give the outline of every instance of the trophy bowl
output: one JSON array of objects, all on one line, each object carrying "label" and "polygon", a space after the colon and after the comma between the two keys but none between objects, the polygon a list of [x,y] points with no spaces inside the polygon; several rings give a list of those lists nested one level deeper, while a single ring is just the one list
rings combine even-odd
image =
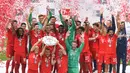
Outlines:
[{"label": "trophy bowl", "polygon": [[57,44],[58,41],[55,37],[51,36],[44,36],[42,41],[45,45],[49,46],[53,46]]}]

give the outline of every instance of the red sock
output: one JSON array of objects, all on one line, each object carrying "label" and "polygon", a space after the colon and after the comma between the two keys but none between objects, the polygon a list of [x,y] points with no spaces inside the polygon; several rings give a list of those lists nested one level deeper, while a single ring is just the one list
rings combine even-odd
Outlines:
[{"label": "red sock", "polygon": [[25,73],[26,65],[27,64],[22,64],[22,73]]},{"label": "red sock", "polygon": [[11,72],[13,72],[15,65],[15,63],[13,59],[12,61],[12,65]]},{"label": "red sock", "polygon": [[20,64],[15,64],[15,73],[19,73],[19,68]]},{"label": "red sock", "polygon": [[101,65],[98,64],[98,73],[102,73],[101,72],[102,68],[101,70]]},{"label": "red sock", "polygon": [[6,73],[8,73],[9,63],[10,65],[10,60],[7,60],[6,63]]}]

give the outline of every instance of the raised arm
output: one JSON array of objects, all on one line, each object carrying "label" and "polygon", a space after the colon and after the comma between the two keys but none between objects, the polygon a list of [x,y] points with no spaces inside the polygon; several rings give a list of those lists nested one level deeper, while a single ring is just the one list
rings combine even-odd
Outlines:
[{"label": "raised arm", "polygon": [[60,20],[64,27],[65,26],[67,25],[65,23],[63,17],[61,13],[61,10],[59,10]]},{"label": "raised arm", "polygon": [[112,28],[115,33],[116,28],[114,15],[112,13]]},{"label": "raised arm", "polygon": [[101,30],[101,35],[106,35],[107,34],[107,30],[104,25],[105,21],[103,20],[102,19]]},{"label": "raised arm", "polygon": [[53,54],[55,54],[56,50],[56,45],[55,45],[53,50],[52,53]]},{"label": "raised arm", "polygon": [[52,13],[50,10],[49,6],[46,7],[48,18],[48,24],[50,20],[51,19]]},{"label": "raised arm", "polygon": [[52,54],[51,63],[53,65],[55,65],[56,64],[55,55],[56,54]]},{"label": "raised arm", "polygon": [[9,27],[11,20],[9,19],[6,25],[6,31],[7,29],[8,31]]},{"label": "raised arm", "polygon": [[70,36],[70,32],[69,31],[66,33],[66,37],[65,44],[66,42],[67,51],[68,51],[72,48],[69,41],[68,37]]},{"label": "raised arm", "polygon": [[119,34],[120,28],[117,28],[117,30],[115,34],[118,36]]},{"label": "raised arm", "polygon": [[76,26],[74,18],[70,19],[72,20],[72,29],[74,29],[75,31],[76,27]]},{"label": "raised arm", "polygon": [[43,40],[41,39],[39,40],[32,46],[31,51],[33,51],[37,48],[39,48],[37,45]]},{"label": "raised arm", "polygon": [[43,27],[43,31],[45,31],[46,26],[48,23],[48,19],[49,18],[45,17],[45,21]]},{"label": "raised arm", "polygon": [[100,24],[102,24],[103,16],[103,8],[101,8],[100,11]]},{"label": "raised arm", "polygon": [[118,12],[116,17],[117,27],[118,28],[120,28],[120,22],[121,24],[120,17],[119,12]]},{"label": "raised arm", "polygon": [[63,54],[66,55],[67,55],[65,48],[58,42],[57,44],[61,49]]},{"label": "raised arm", "polygon": [[44,45],[44,46],[41,53],[40,54],[41,58],[43,56],[46,48],[46,45]]},{"label": "raised arm", "polygon": [[101,13],[100,16],[100,24],[102,24],[103,17],[103,13]]},{"label": "raised arm", "polygon": [[80,42],[82,42],[79,48],[78,49],[79,52],[81,52],[84,46],[84,34],[82,34],[80,40]]},{"label": "raised arm", "polygon": [[29,31],[31,30],[31,26],[29,25],[31,25],[29,21],[28,20],[28,14],[26,17],[27,26]]},{"label": "raised arm", "polygon": [[32,26],[31,23],[32,25],[32,14],[34,7],[31,7],[30,12],[28,19],[29,25]]},{"label": "raised arm", "polygon": [[68,38],[69,44],[72,44],[73,39],[74,41],[75,35],[76,26],[75,23],[74,18],[72,18],[71,21],[72,24],[70,28],[69,27],[70,35]]}]

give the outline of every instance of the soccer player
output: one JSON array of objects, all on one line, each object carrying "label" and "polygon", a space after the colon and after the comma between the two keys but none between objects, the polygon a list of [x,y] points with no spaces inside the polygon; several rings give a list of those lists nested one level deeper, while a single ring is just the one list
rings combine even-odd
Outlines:
[{"label": "soccer player", "polygon": [[70,33],[68,32],[67,31],[66,38],[66,44],[68,56],[68,73],[79,73],[78,58],[79,60],[80,53],[81,53],[84,46],[84,38],[83,34],[82,37],[80,41],[82,42],[79,48],[77,48],[77,42],[76,41],[72,41],[72,47],[70,43],[69,45],[69,42],[68,37]]},{"label": "soccer player", "polygon": [[45,51],[41,56],[42,57],[41,62],[41,66],[40,70],[41,68],[41,73],[51,73],[53,66],[55,63],[53,62],[54,56],[53,57],[51,51],[49,47],[47,47],[46,46]]},{"label": "soccer player", "polygon": [[[111,28],[108,29],[108,34],[106,35],[106,50],[105,51],[104,63],[105,63],[105,72],[108,72],[108,65],[112,64],[112,67],[113,67],[113,73],[116,73],[116,64],[117,64],[117,58],[116,58],[116,42],[117,42],[117,38],[118,38],[118,32],[119,32],[119,30],[116,32],[116,34],[114,34],[114,30]],[[118,29],[119,29],[119,28]]]},{"label": "soccer player", "polygon": [[[92,46],[90,50],[92,54],[94,65],[93,73],[96,69],[97,71],[97,62],[96,64],[97,55],[96,54],[98,53],[99,45],[99,40],[97,39],[94,39],[90,40],[92,44],[89,45],[93,45]],[[89,38],[93,38],[99,35],[100,34],[99,29],[99,24],[98,23],[94,23],[93,26],[93,30],[91,31],[92,37]]]},{"label": "soccer player", "polygon": [[28,61],[28,73],[38,73],[38,70],[40,62],[40,56],[41,58],[40,54],[41,55],[44,53],[46,46],[44,46],[42,51],[43,52],[39,53],[39,49],[41,49],[39,45],[40,42],[41,44],[42,39],[39,40],[33,45],[29,54]]},{"label": "soccer player", "polygon": [[58,55],[56,57],[56,67],[57,73],[67,73],[68,69],[68,59],[66,51],[64,47],[64,46],[61,45],[59,41],[57,44],[58,45],[60,49],[58,49]]},{"label": "soccer player", "polygon": [[33,47],[34,43],[36,43],[38,40],[39,39],[42,37],[43,37],[44,34],[43,33],[45,30],[48,20],[47,17],[44,25],[42,29],[43,30],[40,30],[38,24],[37,23],[35,24],[33,29],[30,31],[31,40],[31,44]]},{"label": "soccer player", "polygon": [[[104,63],[104,58],[106,46],[106,39],[105,41],[106,33],[106,28],[104,26],[104,21],[102,21],[101,30],[100,32],[102,33],[96,38],[99,39],[99,47],[97,55],[97,65],[98,73],[101,73],[102,71],[102,67]],[[103,67],[103,69],[104,69],[104,68]]]},{"label": "soccer player", "polygon": [[[112,28],[115,34],[116,29],[115,20],[113,12],[111,12],[111,16],[112,20],[106,20],[106,22],[106,23],[105,24],[104,22],[104,26],[107,30]],[[103,20],[105,23],[105,20],[103,17],[103,10],[104,12],[103,8],[101,8],[100,13],[101,14],[100,17],[100,24],[103,24],[102,22]],[[110,72],[111,73],[112,69],[112,65],[110,65],[109,73]]]},{"label": "soccer player", "polygon": [[[66,49],[65,40],[66,32],[65,34],[64,26],[62,25],[60,25],[58,29],[59,32],[57,34],[57,39],[59,42],[64,48],[65,49]],[[58,54],[58,52],[60,48],[61,47],[57,45],[56,52],[56,57]]]},{"label": "soccer player", "polygon": [[26,66],[26,62],[27,48],[27,35],[24,34],[24,29],[23,28],[19,28],[16,30],[16,34],[14,40],[14,54],[15,68],[15,73],[19,73],[19,69],[20,63],[22,66],[22,73],[25,73]]},{"label": "soccer player", "polygon": [[80,55],[80,73],[84,72],[82,73],[89,73],[87,72],[92,73],[92,66],[91,63],[92,65],[92,61],[91,57],[92,57],[90,52],[89,41],[88,28],[89,30],[88,26],[89,28],[89,25],[85,23],[85,27],[84,36],[84,47]]},{"label": "soccer player", "polygon": [[[17,28],[17,21],[15,20],[11,20],[13,21],[9,20],[7,26],[6,25],[7,35],[7,39],[8,37],[7,44],[6,55],[8,59],[6,62],[6,73],[8,73],[8,70],[11,59],[14,55],[14,39],[15,31]],[[13,59],[12,63],[12,67],[10,73],[13,73],[14,65],[15,64]],[[11,21],[11,28],[9,28],[9,25]]]}]

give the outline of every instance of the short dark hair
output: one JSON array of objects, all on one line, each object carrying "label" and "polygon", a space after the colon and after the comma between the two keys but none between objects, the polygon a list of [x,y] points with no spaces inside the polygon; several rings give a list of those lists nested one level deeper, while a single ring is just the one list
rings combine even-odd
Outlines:
[{"label": "short dark hair", "polygon": [[122,20],[121,24],[125,24],[124,20],[123,22]]},{"label": "short dark hair", "polygon": [[93,26],[99,27],[99,24],[98,23],[94,23]]},{"label": "short dark hair", "polygon": [[58,26],[64,28],[64,26],[62,25],[60,25]]},{"label": "short dark hair", "polygon": [[39,24],[37,22],[36,24],[35,22],[34,27]]},{"label": "short dark hair", "polygon": [[53,18],[57,19],[56,18],[55,16],[51,16],[50,19]]},{"label": "short dark hair", "polygon": [[21,23],[21,26],[24,25],[26,26],[26,23]]},{"label": "short dark hair", "polygon": [[17,24],[17,20],[13,20],[12,22],[16,22]]},{"label": "short dark hair", "polygon": [[109,31],[115,31],[111,28],[108,28],[107,33],[111,32]]},{"label": "short dark hair", "polygon": [[41,14],[37,17],[40,17],[45,16]]},{"label": "short dark hair", "polygon": [[85,30],[84,27],[81,26],[77,29],[81,29],[83,32]]},{"label": "short dark hair", "polygon": [[81,21],[77,20],[79,21],[75,21],[81,24]]}]

